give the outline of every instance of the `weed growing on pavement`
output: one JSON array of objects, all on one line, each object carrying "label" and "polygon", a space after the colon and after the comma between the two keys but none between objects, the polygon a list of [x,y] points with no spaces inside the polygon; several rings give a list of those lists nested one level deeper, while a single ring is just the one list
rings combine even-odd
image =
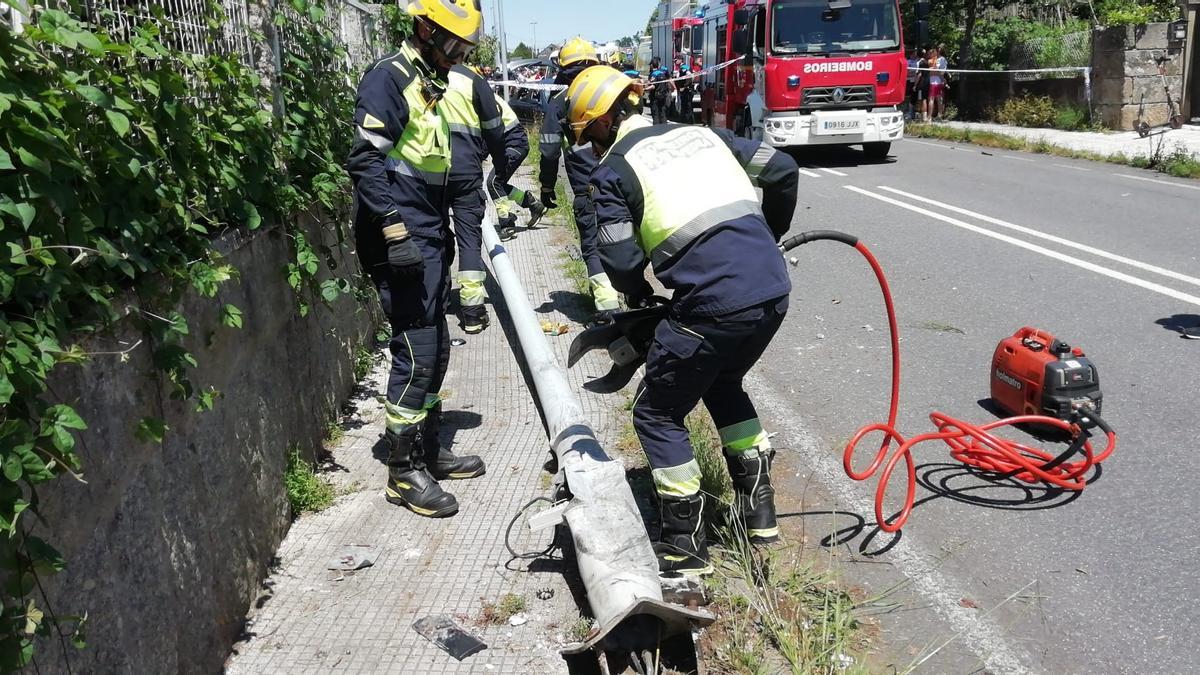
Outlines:
[{"label": "weed growing on pavement", "polygon": [[[732,502],[732,485],[728,474],[719,436],[708,412],[703,406],[698,406],[686,419],[685,423],[689,432],[689,439],[693,448],[695,457],[701,469],[701,491],[706,495],[707,511],[714,513],[721,508],[727,508]],[[710,518],[710,522],[717,522]]]},{"label": "weed growing on pavement", "polygon": [[538,119],[534,125],[525,126],[528,140],[529,150],[525,163],[536,171],[540,168],[541,155],[540,140],[540,128],[538,125],[541,119]]},{"label": "weed growing on pavement", "polygon": [[482,623],[496,625],[507,623],[510,618],[526,609],[527,601],[523,596],[512,593],[507,593],[495,601],[482,600],[480,619]]},{"label": "weed growing on pavement", "polygon": [[356,349],[354,361],[354,375],[355,381],[361,381],[369,374],[377,359],[377,353],[368,345],[361,345]]},{"label": "weed growing on pavement", "polygon": [[1055,145],[1043,139],[1031,140],[988,131],[948,127],[935,124],[908,124],[905,131],[910,137],[931,138],[1015,151],[1021,151],[1075,159],[1081,159],[1154,170],[1174,177],[1200,179],[1200,157],[1177,145],[1171,152],[1163,152],[1160,145],[1151,155],[1130,157],[1122,153],[1108,155],[1092,152],[1075,150]]},{"label": "weed growing on pavement", "polygon": [[586,617],[581,616],[567,627],[564,633],[565,639],[569,642],[584,642],[592,631],[592,621]]},{"label": "weed growing on pavement", "polygon": [[324,478],[315,473],[313,465],[301,456],[298,448],[293,448],[289,454],[285,477],[286,491],[293,518],[303,513],[320,511],[332,504],[335,494],[332,485]]},{"label": "weed growing on pavement", "polygon": [[322,446],[328,450],[337,445],[345,437],[345,431],[335,413],[326,423]]}]

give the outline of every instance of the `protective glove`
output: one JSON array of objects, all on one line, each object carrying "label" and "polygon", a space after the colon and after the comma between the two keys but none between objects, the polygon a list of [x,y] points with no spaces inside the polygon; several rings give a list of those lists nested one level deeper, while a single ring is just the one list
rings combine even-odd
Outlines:
[{"label": "protective glove", "polygon": [[543,188],[540,192],[540,200],[547,209],[552,209],[557,208],[556,195],[555,191]]},{"label": "protective glove", "polygon": [[423,275],[424,263],[423,258],[419,249],[410,236],[405,238],[390,241],[388,246],[387,255],[388,262],[395,276],[399,279],[414,279],[419,278]]}]

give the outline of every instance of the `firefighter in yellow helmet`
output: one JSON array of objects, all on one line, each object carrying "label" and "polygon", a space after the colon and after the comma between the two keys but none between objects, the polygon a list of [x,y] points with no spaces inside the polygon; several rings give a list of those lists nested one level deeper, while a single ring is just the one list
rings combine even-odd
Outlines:
[{"label": "firefighter in yellow helmet", "polygon": [[[573,210],[579,232],[582,257],[586,266],[596,311],[602,316],[619,309],[619,298],[601,264],[597,250],[596,232],[589,215],[591,207],[587,195],[587,181],[597,162],[589,149],[575,147],[564,139],[563,123],[566,117],[565,92],[558,92],[548,102],[543,111],[543,124],[540,136],[540,149],[541,155],[539,176],[541,203],[550,208],[556,207],[556,185],[558,180],[560,161],[565,164],[568,181],[573,194]],[[559,72],[554,84],[570,85],[577,75],[587,68],[601,63],[593,45],[581,37],[576,37],[564,44],[558,55]]]},{"label": "firefighter in yellow helmet", "polygon": [[[738,138],[726,131],[679,124],[655,125],[633,113],[635,82],[609,66],[597,66],[580,73],[567,92],[568,130],[576,144],[590,143],[600,160],[589,182],[598,228],[600,258],[616,289],[638,306],[652,293],[643,273],[648,263],[659,281],[673,293],[669,317],[658,325],[632,412],[635,430],[648,457],[660,502],[661,538],[655,545],[662,573],[709,573],[700,472],[683,419],[702,400],[717,424],[741,515],[751,542],[766,543],[779,538],[769,471],[774,453],[741,380],[766,349],[785,316],[791,284],[777,242],[788,231],[796,202],[798,167],[789,156],[759,142]],[[761,204],[754,188],[763,189]]]},{"label": "firefighter in yellow helmet", "polygon": [[355,227],[358,253],[377,289],[391,328],[392,365],[386,392],[386,437],[390,446],[386,500],[428,517],[446,517],[458,512],[458,501],[438,484],[438,480],[480,477],[486,470],[480,457],[458,457],[439,446],[437,434],[438,414],[433,414],[447,369],[450,348],[446,312],[451,287],[450,272],[455,243],[448,227],[446,185],[451,163],[450,128],[438,103],[445,92],[450,68],[462,62],[482,36],[482,14],[477,0],[413,0],[406,9],[414,18],[414,30],[397,52],[371,65],[358,86],[354,121],[358,137],[348,157],[348,169],[354,183],[356,202]]}]

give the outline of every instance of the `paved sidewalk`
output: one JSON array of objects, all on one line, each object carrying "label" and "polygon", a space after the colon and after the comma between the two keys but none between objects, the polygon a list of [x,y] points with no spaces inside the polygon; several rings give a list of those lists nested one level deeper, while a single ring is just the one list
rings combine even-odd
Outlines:
[{"label": "paved sidewalk", "polygon": [[[451,519],[429,520],[386,503],[381,494],[385,478],[382,405],[376,400],[386,376],[386,360],[382,359],[364,384],[345,421],[346,437],[332,450],[338,471],[326,475],[347,493],[326,511],[297,519],[279,550],[279,563],[251,612],[246,639],[236,645],[227,667],[229,673],[546,673],[567,672],[558,651],[581,614],[567,581],[577,576],[572,562],[563,563],[559,552],[553,560],[511,560],[503,544],[505,528],[521,506],[536,497],[549,494],[549,478],[542,468],[549,455],[544,429],[512,345],[517,344],[502,307],[493,308],[493,326],[478,336],[465,336],[452,318],[453,336],[467,341],[453,350],[446,388],[451,391],[442,436],[457,452],[482,454],[489,470],[483,478],[445,484],[460,499],[460,513]],[[571,321],[587,315],[560,268],[565,229],[550,225],[522,233],[506,246],[540,317],[572,325],[568,334],[549,338],[564,365],[569,344],[581,327]],[[439,613],[458,615],[460,624],[487,643],[489,648],[458,663],[411,628],[418,617]],[[620,400],[587,394],[580,386],[576,389],[602,443],[611,448],[620,427],[617,412]],[[484,601],[496,602],[508,592],[525,598],[527,624],[484,625],[479,621]],[[373,567],[346,573],[328,571],[325,566],[345,545],[375,545],[379,555]],[[569,371],[572,382],[581,386],[583,375],[606,371],[599,362]],[[535,541],[527,534],[521,541],[529,548],[543,549],[552,534]],[[489,282],[491,303],[503,303],[499,289]],[[554,591],[552,600],[540,600],[534,594],[545,587]],[[529,183],[527,168],[517,181]]]},{"label": "paved sidewalk", "polygon": [[940,126],[989,132],[1036,141],[1043,140],[1053,145],[1079,151],[1110,155],[1123,154],[1129,157],[1151,156],[1161,141],[1163,150],[1169,152],[1180,146],[1192,154],[1200,156],[1200,126],[1186,125],[1178,130],[1155,128],[1147,138],[1142,138],[1134,131],[1109,133],[1065,131],[1053,129],[1014,127],[1001,124],[951,121],[936,123]]}]

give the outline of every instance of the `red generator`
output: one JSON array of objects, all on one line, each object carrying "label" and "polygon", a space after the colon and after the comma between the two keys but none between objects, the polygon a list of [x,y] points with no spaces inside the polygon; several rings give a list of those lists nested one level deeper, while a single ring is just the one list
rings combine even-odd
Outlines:
[{"label": "red generator", "polygon": [[1050,334],[1030,327],[1023,327],[1012,336],[1001,341],[995,351],[992,364],[990,389],[992,400],[1010,415],[1043,415],[1067,421],[1072,420],[1079,409],[1087,408],[1100,415],[1102,400],[1097,369],[1079,347],[1073,347]]}]

